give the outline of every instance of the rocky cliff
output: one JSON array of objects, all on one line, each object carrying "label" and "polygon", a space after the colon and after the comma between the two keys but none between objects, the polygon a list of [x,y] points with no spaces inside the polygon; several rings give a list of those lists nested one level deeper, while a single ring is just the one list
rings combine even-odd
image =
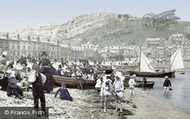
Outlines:
[{"label": "rocky cliff", "polygon": [[19,29],[12,33],[10,34],[15,35],[20,34],[21,38],[25,37],[30,36],[34,38],[39,36],[41,39],[45,40],[49,39],[55,41],[60,41],[60,43],[67,44],[72,44],[79,45],[83,43],[85,43],[89,41],[92,43],[104,45],[109,45],[126,43],[129,44],[137,43],[141,40],[145,40],[148,37],[167,37],[168,34],[177,33],[181,33],[190,34],[190,23],[188,22],[176,22],[175,24],[171,24],[160,30],[159,31],[153,28],[148,30],[143,29],[143,26],[144,22],[142,18],[138,18],[131,15],[126,14],[104,13],[92,13],[94,14],[89,14],[80,16],[72,19],[70,20],[66,23],[50,23],[38,24],[30,25],[24,28]]}]

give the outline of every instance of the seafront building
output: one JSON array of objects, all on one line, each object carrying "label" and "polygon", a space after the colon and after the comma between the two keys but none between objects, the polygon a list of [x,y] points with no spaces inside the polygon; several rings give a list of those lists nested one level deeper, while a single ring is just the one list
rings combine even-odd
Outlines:
[{"label": "seafront building", "polygon": [[148,57],[148,58],[154,62],[164,61],[168,61],[170,56],[179,48],[181,49],[184,60],[189,60],[190,58],[190,43],[188,39],[186,38],[184,34],[172,34],[167,37],[169,38],[148,38],[140,45],[142,46],[136,45],[129,45],[123,44],[119,46],[106,46],[106,47],[88,42],[88,43],[77,46],[66,45],[62,44],[61,44],[58,39],[57,42],[50,42],[53,41],[49,39],[43,40],[45,39],[40,39],[40,37],[34,37],[28,36],[25,38],[18,35],[12,38],[10,38],[8,34],[5,35],[0,37],[0,52],[7,51],[9,60],[14,60],[20,58],[21,56],[26,57],[33,57],[38,59],[41,57],[41,53],[42,51],[46,51],[51,61],[58,61],[61,59],[74,61],[79,60],[104,61],[128,61],[137,62],[141,51],[142,52]]}]

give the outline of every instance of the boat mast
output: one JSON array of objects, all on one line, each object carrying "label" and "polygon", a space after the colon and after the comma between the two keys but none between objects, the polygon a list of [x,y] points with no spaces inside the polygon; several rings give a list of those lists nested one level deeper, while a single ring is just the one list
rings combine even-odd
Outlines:
[{"label": "boat mast", "polygon": [[139,73],[141,70],[140,68],[141,64],[141,53],[142,47],[141,38],[140,40],[140,49],[139,62]]}]

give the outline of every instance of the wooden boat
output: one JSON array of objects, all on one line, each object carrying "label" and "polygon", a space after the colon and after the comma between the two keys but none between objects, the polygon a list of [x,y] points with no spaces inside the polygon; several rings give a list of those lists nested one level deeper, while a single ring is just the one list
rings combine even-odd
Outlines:
[{"label": "wooden boat", "polygon": [[143,81],[136,81],[136,83],[135,87],[141,87],[152,88],[154,85],[154,81],[147,81],[146,85],[145,83],[144,85]]},{"label": "wooden boat", "polygon": [[[136,83],[135,87],[144,88],[153,88],[154,84],[154,81],[147,81],[146,85],[145,83],[144,85],[143,81],[136,81]],[[127,80],[126,82],[124,82],[125,87],[129,87],[128,82]]]},{"label": "wooden boat", "polygon": [[105,69],[105,74],[110,74],[115,70],[112,69]]},{"label": "wooden boat", "polygon": [[83,69],[85,70],[84,71],[88,74],[92,74],[94,71],[92,67],[87,67]]},{"label": "wooden boat", "polygon": [[167,76],[171,78],[174,77],[175,77],[175,72],[174,71],[172,72],[143,72],[133,71],[129,71],[130,76],[131,75],[135,74],[136,76],[143,77],[163,77]]},{"label": "wooden boat", "polygon": [[185,71],[175,71],[175,74],[185,74]]},{"label": "wooden boat", "polygon": [[168,72],[156,72],[156,70],[151,66],[150,62],[146,56],[142,53],[141,52],[140,64],[140,68],[139,66],[140,71],[129,71],[130,76],[131,75],[135,74],[136,76],[143,77],[163,77],[167,76],[171,78],[171,77],[175,77],[175,73],[174,71]]},{"label": "wooden boat", "polygon": [[[66,87],[71,88],[77,88],[76,79],[74,78],[62,76],[53,75],[55,85],[58,86],[62,86],[60,85],[64,82],[66,85]],[[84,84],[84,88],[94,88],[95,87],[95,83],[97,83],[93,80],[88,80],[86,79]]]}]

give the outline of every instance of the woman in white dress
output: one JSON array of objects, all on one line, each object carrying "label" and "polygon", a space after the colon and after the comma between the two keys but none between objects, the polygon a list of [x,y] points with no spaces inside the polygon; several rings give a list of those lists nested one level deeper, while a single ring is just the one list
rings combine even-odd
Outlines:
[{"label": "woman in white dress", "polygon": [[120,76],[117,72],[115,75],[115,80],[113,84],[115,94],[116,98],[116,109],[115,109],[117,112],[118,108],[120,108],[120,112],[122,112],[121,98],[122,100],[124,97],[124,87],[123,80],[120,78],[122,78],[121,75]]},{"label": "woman in white dress", "polygon": [[108,80],[106,76],[104,76],[103,79],[103,83],[101,87],[101,89],[100,96],[104,98],[104,112],[108,111],[107,110],[107,108],[108,98],[112,96],[112,86],[111,81],[109,78]]},{"label": "woman in white dress", "polygon": [[130,76],[130,79],[128,83],[129,85],[130,93],[130,97],[131,99],[129,100],[132,100],[134,95],[134,87],[136,84],[134,77],[135,78],[134,76]]}]

